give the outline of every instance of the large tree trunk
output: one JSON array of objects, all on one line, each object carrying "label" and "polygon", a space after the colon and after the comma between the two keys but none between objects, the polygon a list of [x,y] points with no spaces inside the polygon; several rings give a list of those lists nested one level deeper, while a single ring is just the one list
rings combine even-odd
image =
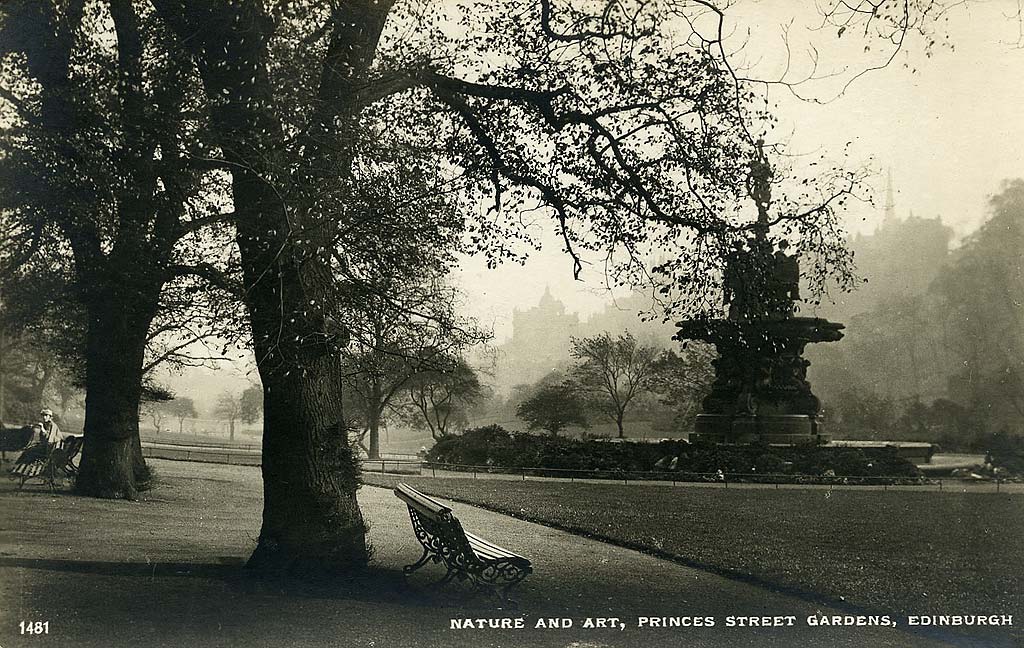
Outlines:
[{"label": "large tree trunk", "polygon": [[355,494],[358,487],[358,461],[349,443],[343,410],[341,388],[344,371],[338,346],[340,332],[327,330],[327,319],[309,304],[327,304],[335,287],[329,268],[302,260],[303,252],[288,241],[273,240],[264,229],[246,227],[251,223],[266,222],[274,201],[262,179],[238,171],[234,179],[235,212],[253,217],[240,219],[238,238],[247,287],[247,299],[264,393],[263,472],[264,488],[264,514],[258,545],[249,562],[249,567],[279,573],[309,575],[360,570],[367,564],[366,529]]},{"label": "large tree trunk", "polygon": [[321,211],[318,188],[339,181],[352,162],[336,152],[337,125],[356,114],[358,107],[348,104],[356,81],[369,68],[392,1],[360,0],[334,4],[315,107],[299,143],[289,143],[277,112],[286,109],[275,95],[268,74],[270,19],[262,2],[213,3],[197,0],[152,0],[156,8],[198,60],[207,95],[214,99],[212,118],[225,157],[230,161],[236,229],[255,350],[264,391],[264,427],[263,446],[264,514],[258,545],[248,564],[252,568],[289,572],[351,571],[366,566],[365,525],[357,503],[358,471],[343,417],[340,349],[345,335],[323,310],[334,304],[335,281],[324,252],[335,246],[336,219]]},{"label": "large tree trunk", "polygon": [[258,546],[248,562],[249,567],[290,574],[309,575],[355,571],[365,567],[368,557],[365,541],[366,528],[356,498],[359,465],[348,443],[346,430],[334,403],[336,398],[328,378],[338,374],[333,358],[324,358],[314,367],[309,367],[302,378],[267,376],[261,377],[270,388],[265,402],[263,451],[264,511]]},{"label": "large tree trunk", "polygon": [[82,457],[76,484],[77,493],[108,498],[134,498],[139,488],[148,482],[149,472],[142,456],[139,434],[139,409],[141,394],[142,371],[148,322],[141,324],[128,316],[126,308],[114,300],[90,304],[86,348],[86,414]]},{"label": "large tree trunk", "polygon": [[[318,331],[316,317],[282,319],[280,313],[302,312],[302,305],[323,297],[331,287],[324,283],[330,277],[289,261],[287,254],[278,256],[275,282],[257,282],[249,292],[250,312],[264,390],[263,476],[264,484],[264,515],[258,545],[248,564],[252,568],[304,575],[363,569],[368,560],[365,538],[366,527],[357,503],[358,463],[349,442],[342,407],[342,358],[321,326]],[[247,273],[265,266],[254,264],[251,240],[242,240]]]}]

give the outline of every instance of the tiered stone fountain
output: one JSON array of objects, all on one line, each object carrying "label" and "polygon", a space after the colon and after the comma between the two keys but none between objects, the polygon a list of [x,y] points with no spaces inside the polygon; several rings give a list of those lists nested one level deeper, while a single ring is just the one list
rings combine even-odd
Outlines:
[{"label": "tiered stone fountain", "polygon": [[808,343],[837,341],[842,338],[843,325],[818,318],[795,316],[795,302],[799,300],[799,263],[797,257],[787,254],[788,244],[784,239],[774,246],[767,237],[771,170],[762,154],[751,166],[750,194],[758,208],[758,223],[750,240],[735,245],[727,260],[724,279],[728,318],[691,320],[680,322],[676,339],[705,341],[716,346],[720,357],[714,362],[716,374],[711,393],[703,402],[703,411],[697,418],[693,440],[723,443],[820,444],[829,441],[823,429],[820,401],[812,392],[805,373],[810,363],[801,356]]}]

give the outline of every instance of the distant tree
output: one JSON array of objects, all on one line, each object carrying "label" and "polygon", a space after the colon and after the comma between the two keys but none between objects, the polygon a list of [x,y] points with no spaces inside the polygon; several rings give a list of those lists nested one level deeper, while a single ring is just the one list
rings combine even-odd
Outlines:
[{"label": "distant tree", "polygon": [[358,429],[355,440],[372,460],[380,457],[380,430],[385,423],[390,408],[398,406],[409,382],[430,363],[431,359],[415,352],[409,352],[394,344],[390,345],[384,344],[366,346],[348,351],[344,359],[349,370],[344,380],[348,387],[346,416],[350,425]]},{"label": "distant tree", "polygon": [[16,421],[26,423],[35,419],[40,408],[44,405],[45,395],[58,376],[60,369],[56,360],[45,348],[41,348],[26,336],[6,335],[0,349],[0,387],[3,391],[0,401],[3,405],[0,418],[7,421]]},{"label": "distant tree", "polygon": [[656,347],[639,344],[631,332],[627,331],[614,338],[607,332],[591,338],[572,339],[571,355],[578,361],[571,370],[572,377],[582,390],[590,395],[593,406],[617,424],[618,438],[624,438],[624,420],[628,407],[638,395],[649,390],[652,384],[654,366],[660,351]]},{"label": "distant tree", "polygon": [[435,441],[439,441],[455,430],[464,427],[468,422],[467,410],[486,396],[486,391],[472,367],[463,359],[450,359],[446,365],[420,372],[409,381],[407,391],[409,401],[415,414],[413,420],[416,424],[427,427]]},{"label": "distant tree", "polygon": [[220,395],[214,408],[214,414],[217,418],[228,422],[229,426],[229,430],[230,440],[234,441],[235,429],[235,424],[241,415],[241,400],[238,395],[231,392],[225,391]]},{"label": "distant tree", "polygon": [[940,398],[928,404],[915,400],[907,404],[894,427],[897,431],[895,437],[918,441],[938,442],[944,450],[968,450],[977,439],[982,431],[978,427],[976,417],[965,407],[948,399]]},{"label": "distant tree", "polygon": [[26,276],[15,279],[0,272],[0,417],[23,422],[34,419],[42,406],[52,406],[58,401],[63,417],[71,403],[81,392],[81,356],[78,345],[82,332],[80,311],[63,298],[64,281],[50,277]]},{"label": "distant tree", "polygon": [[198,414],[193,401],[191,398],[179,398],[177,397],[166,404],[166,410],[173,416],[178,419],[179,425],[179,434],[183,433],[183,424],[184,420],[197,418]]},{"label": "distant tree", "polygon": [[1024,180],[1018,179],[1004,183],[1002,191],[989,200],[993,215],[954,252],[954,262],[941,273],[931,287],[942,302],[939,311],[945,315],[946,343],[955,355],[957,369],[949,379],[949,394],[951,399],[965,406],[974,413],[976,422],[987,425],[990,432],[1005,427],[1024,431],[1020,422],[1024,417],[1024,275],[1024,265],[1021,261],[1024,248]]},{"label": "distant tree", "polygon": [[674,429],[679,430],[690,429],[696,414],[700,412],[703,400],[708,394],[715,377],[715,372],[712,362],[716,355],[714,348],[708,344],[690,342],[680,353],[671,350],[661,353],[652,367],[652,389],[659,397],[660,402],[672,411]]},{"label": "distant tree", "polygon": [[580,395],[577,387],[571,383],[563,382],[561,383],[542,386],[534,395],[519,404],[516,411],[517,416],[528,423],[530,429],[544,429],[554,436],[570,425],[589,427],[585,410],[585,401]]},{"label": "distant tree", "polygon": [[244,422],[248,424],[252,424],[262,417],[263,411],[263,390],[261,386],[255,385],[251,385],[242,392],[240,400],[240,407],[239,418]]},{"label": "distant tree", "polygon": [[153,424],[156,434],[159,435],[163,430],[163,424],[168,415],[166,404],[157,402],[159,403],[151,403],[144,405],[143,409],[148,413]]},{"label": "distant tree", "polygon": [[896,426],[898,418],[898,407],[891,396],[860,389],[851,389],[844,392],[834,400],[833,409],[836,415],[833,427],[837,434],[846,439],[879,440],[892,438],[891,432]]},{"label": "distant tree", "polygon": [[535,382],[531,384],[522,383],[514,385],[508,398],[508,401],[511,405],[513,414],[518,406],[538,393],[544,386],[556,385],[567,381],[567,377],[564,371],[558,369],[554,369],[543,376]]},{"label": "distant tree", "polygon": [[61,370],[53,382],[52,392],[56,395],[61,417],[64,421],[68,417],[70,409],[74,406],[84,407],[84,394],[80,384],[75,376],[65,370]]},{"label": "distant tree", "polygon": [[387,417],[398,408],[412,380],[446,369],[451,357],[488,338],[490,334],[477,328],[472,320],[459,315],[455,307],[459,292],[444,283],[436,270],[421,267],[410,277],[393,276],[394,270],[378,279],[378,290],[364,293],[347,311],[351,340],[343,355],[347,371],[344,380],[353,410],[346,414],[350,420],[359,419],[361,430],[357,439],[372,460],[379,457],[380,429]]}]

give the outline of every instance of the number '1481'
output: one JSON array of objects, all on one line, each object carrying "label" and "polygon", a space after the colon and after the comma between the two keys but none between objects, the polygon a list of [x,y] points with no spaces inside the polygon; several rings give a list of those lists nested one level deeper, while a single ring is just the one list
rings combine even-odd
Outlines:
[{"label": "number '1481'", "polygon": [[38,635],[49,634],[49,621],[21,621],[19,624],[21,634]]}]

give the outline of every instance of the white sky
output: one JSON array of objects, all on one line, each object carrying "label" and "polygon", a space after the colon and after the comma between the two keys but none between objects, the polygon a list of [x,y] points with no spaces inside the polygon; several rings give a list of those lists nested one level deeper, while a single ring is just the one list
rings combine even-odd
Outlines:
[{"label": "white sky", "polygon": [[[856,81],[842,97],[823,106],[795,100],[781,87],[770,91],[793,153],[840,152],[849,141],[851,163],[867,163],[879,172],[876,184],[877,211],[864,204],[846,216],[850,231],[871,232],[880,219],[886,171],[891,169],[895,184],[897,213],[904,218],[910,210],[920,217],[939,217],[960,236],[975,229],[985,218],[987,197],[996,192],[1003,179],[1024,176],[1024,49],[1016,47],[1019,25],[1011,18],[1017,11],[1016,0],[972,2],[950,12],[946,30],[955,49],[937,48],[928,59],[919,43],[910,45],[888,68],[872,72]],[[573,311],[586,315],[602,309],[609,297],[601,292],[600,270],[585,271],[583,283],[572,281],[571,264],[552,235],[546,235],[544,249],[532,255],[524,267],[511,263],[489,271],[481,258],[464,260],[457,276],[467,294],[466,311],[494,329],[498,343],[511,334],[511,309],[535,306],[546,286]],[[746,51],[764,77],[773,73],[783,59],[782,25],[795,17],[790,33],[794,73],[807,71],[806,43],[814,41],[820,52],[819,72],[836,70],[846,63],[851,71],[878,61],[880,47],[864,54],[864,43],[846,35],[837,41],[834,30],[808,32],[816,17],[813,3],[794,0],[769,0],[744,4],[737,35],[746,34],[746,25],[754,25]],[[837,79],[802,86],[804,92],[825,97],[835,94]]]}]

